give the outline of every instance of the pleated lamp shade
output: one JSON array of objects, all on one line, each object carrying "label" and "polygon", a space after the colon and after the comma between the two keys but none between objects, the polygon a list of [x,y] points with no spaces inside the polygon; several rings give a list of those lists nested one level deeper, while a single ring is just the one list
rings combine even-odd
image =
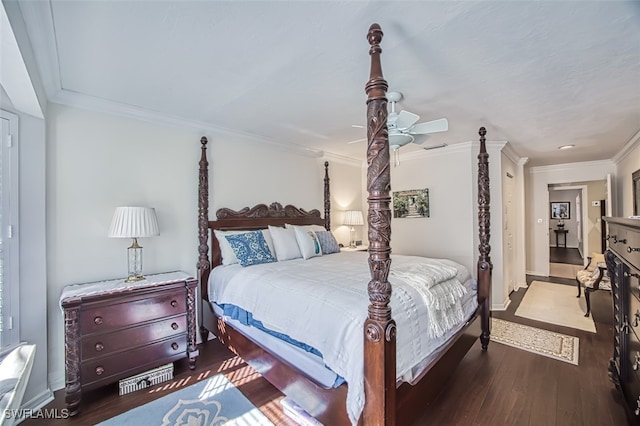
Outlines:
[{"label": "pleated lamp shade", "polygon": [[108,236],[118,238],[134,238],[155,236],[159,235],[159,229],[155,209],[147,207],[117,207],[113,217]]},{"label": "pleated lamp shade", "polygon": [[353,226],[359,226],[364,225],[363,215],[362,211],[355,211],[351,210],[353,211],[345,211],[345,213],[343,223],[344,225]]}]

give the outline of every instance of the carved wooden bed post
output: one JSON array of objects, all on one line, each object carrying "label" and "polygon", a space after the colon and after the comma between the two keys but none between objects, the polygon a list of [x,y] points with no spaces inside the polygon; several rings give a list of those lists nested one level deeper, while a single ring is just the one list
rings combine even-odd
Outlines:
[{"label": "carved wooden bed post", "polygon": [[369,210],[368,214],[369,264],[371,275],[371,280],[368,285],[368,293],[370,302],[364,328],[364,364],[365,392],[364,423],[374,425],[394,425],[396,404],[396,324],[392,318],[390,305],[391,287],[388,278],[391,263],[390,254],[391,219],[390,200],[390,160],[387,124],[387,106],[386,91],[389,85],[383,78],[380,59],[380,44],[383,34],[379,25],[374,23],[370,27],[367,37],[371,47],[369,51],[371,58],[370,78],[366,85],[367,101],[367,132],[368,136],[367,159],[368,166],[367,177]]},{"label": "carved wooden bed post", "polygon": [[325,228],[327,231],[331,231],[330,220],[330,208],[331,204],[330,199],[330,181],[328,171],[329,166],[329,162],[325,160],[324,166],[325,170],[324,185],[324,214]]},{"label": "carved wooden bed post", "polygon": [[[208,163],[206,151],[206,146],[208,142],[207,137],[202,137],[200,141],[201,143],[201,156],[199,164],[198,207],[198,234],[199,242],[198,249],[199,255],[197,265],[198,279],[201,284],[207,280],[210,272],[211,266],[208,253],[209,249],[208,242],[208,213],[209,201],[208,178]],[[208,300],[208,295],[202,293],[201,298]]]},{"label": "carved wooden bed post", "polygon": [[490,239],[490,185],[488,163],[488,154],[486,150],[486,129],[482,126],[479,130],[480,140],[480,151],[478,157],[478,211],[479,233],[479,257],[477,266],[478,288],[478,301],[482,306],[482,317],[481,321],[482,329],[482,333],[480,337],[483,352],[487,350],[490,337],[490,297],[492,264],[489,255],[491,248],[489,243]]}]

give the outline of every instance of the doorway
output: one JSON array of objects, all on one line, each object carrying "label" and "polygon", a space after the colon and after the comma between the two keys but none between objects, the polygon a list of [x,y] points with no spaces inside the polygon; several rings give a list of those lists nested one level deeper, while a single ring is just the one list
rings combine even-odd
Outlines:
[{"label": "doorway", "polygon": [[585,232],[584,227],[586,214],[583,200],[587,200],[587,186],[553,186],[549,185],[549,276],[571,279],[575,278],[578,271],[583,269],[585,252],[588,248],[588,241],[584,238]]}]

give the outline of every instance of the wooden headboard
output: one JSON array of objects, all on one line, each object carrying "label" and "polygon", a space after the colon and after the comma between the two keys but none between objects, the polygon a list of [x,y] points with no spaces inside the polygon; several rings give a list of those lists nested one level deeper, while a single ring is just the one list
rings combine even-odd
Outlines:
[{"label": "wooden headboard", "polygon": [[199,185],[199,215],[198,219],[199,237],[199,259],[197,265],[202,298],[208,301],[208,278],[211,270],[222,263],[220,247],[213,230],[253,230],[264,229],[269,226],[300,225],[319,225],[330,231],[330,181],[328,173],[329,162],[324,163],[325,172],[324,181],[324,219],[319,210],[315,209],[309,211],[290,205],[283,206],[278,202],[274,202],[269,205],[259,204],[253,207],[246,207],[236,211],[228,208],[221,208],[216,211],[216,220],[209,221],[208,216],[209,199],[208,194],[208,164],[206,153],[207,137],[201,137],[201,151]]}]

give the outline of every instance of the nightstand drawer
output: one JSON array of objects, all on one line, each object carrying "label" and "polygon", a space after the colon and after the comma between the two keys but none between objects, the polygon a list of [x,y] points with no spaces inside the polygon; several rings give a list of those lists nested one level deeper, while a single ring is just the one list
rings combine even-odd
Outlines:
[{"label": "nightstand drawer", "polygon": [[133,348],[172,336],[178,334],[187,332],[187,319],[185,314],[180,316],[169,318],[140,326],[105,334],[94,334],[89,337],[82,338],[82,359],[86,360],[105,355],[121,350]]},{"label": "nightstand drawer", "polygon": [[132,370],[138,369],[145,370],[139,367],[156,363],[160,359],[165,361],[184,357],[187,352],[187,335],[184,333],[165,340],[135,349],[126,351],[103,358],[98,358],[82,363],[81,369],[82,385],[84,387],[89,386],[95,383],[113,379],[118,380],[114,377],[126,377],[132,373]]},{"label": "nightstand drawer", "polygon": [[80,311],[80,328],[82,335],[94,333],[101,333],[159,318],[180,314],[186,312],[186,296],[184,291],[173,291],[158,292],[149,297],[123,302],[120,298],[120,303],[106,305],[90,305]]},{"label": "nightstand drawer", "polygon": [[60,304],[63,309],[65,330],[65,400],[70,416],[77,415],[83,391],[106,385],[182,358],[188,358],[189,368],[194,369],[197,356],[195,303],[198,280],[183,272],[175,271],[147,276],[145,280],[129,283],[122,279],[118,279],[66,286],[60,297]]}]

